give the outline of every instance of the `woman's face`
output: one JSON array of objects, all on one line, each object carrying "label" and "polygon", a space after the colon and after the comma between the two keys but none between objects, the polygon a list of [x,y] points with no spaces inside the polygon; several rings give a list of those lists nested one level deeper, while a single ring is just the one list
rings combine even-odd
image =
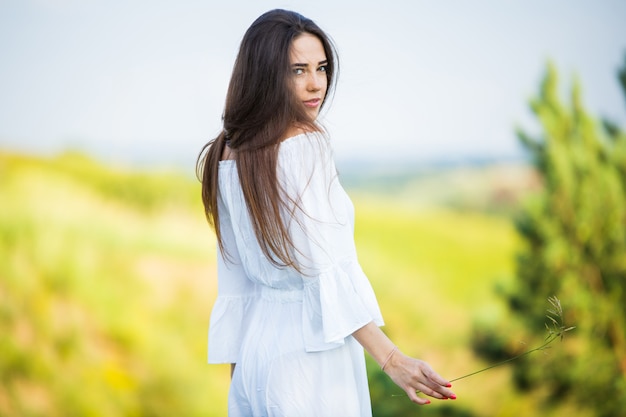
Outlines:
[{"label": "woman's face", "polygon": [[291,46],[290,55],[290,61],[296,97],[303,105],[310,116],[315,120],[319,114],[320,108],[327,91],[327,76],[326,72],[328,61],[321,41],[315,36],[304,32],[303,34],[295,38]]}]

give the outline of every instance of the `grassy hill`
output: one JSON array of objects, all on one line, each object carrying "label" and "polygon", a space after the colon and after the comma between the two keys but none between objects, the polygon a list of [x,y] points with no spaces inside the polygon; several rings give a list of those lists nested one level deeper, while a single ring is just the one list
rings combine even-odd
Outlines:
[{"label": "grassy hill", "polygon": [[191,416],[224,415],[209,404],[222,401],[227,389],[222,382],[211,378],[205,361],[206,329],[210,304],[214,294],[213,241],[197,200],[198,184],[174,173],[143,173],[107,168],[79,155],[65,155],[49,160],[9,154],[0,154],[0,257],[0,375],[0,416]]},{"label": "grassy hill", "polygon": [[[140,171],[104,166],[79,154],[67,154],[48,159],[0,152],[0,416],[7,416],[224,416],[228,386],[228,367],[206,365],[206,338],[209,316],[216,290],[213,236],[203,216],[197,181],[175,172]],[[505,167],[491,167],[462,172],[449,171],[410,179],[394,192],[374,187],[349,186],[357,211],[356,239],[362,265],[374,285],[387,323],[385,329],[405,352],[427,359],[438,370],[450,379],[485,366],[473,356],[471,348],[472,329],[480,322],[506,322],[506,313],[494,293],[494,287],[510,282],[517,239],[508,215],[534,179],[519,167],[516,186],[503,175]],[[508,370],[503,368],[454,384],[459,400],[451,405],[436,403],[420,410],[420,415],[481,416],[533,414],[534,400],[521,397],[510,387]],[[404,415],[410,405],[371,363],[369,367],[375,416]],[[503,186],[511,196],[505,208],[487,197],[501,194]],[[512,330],[511,339],[524,336]]]}]

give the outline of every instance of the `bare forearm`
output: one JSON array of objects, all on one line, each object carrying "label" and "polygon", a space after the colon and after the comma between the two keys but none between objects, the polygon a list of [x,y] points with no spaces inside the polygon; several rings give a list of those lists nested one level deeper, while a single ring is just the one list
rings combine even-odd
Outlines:
[{"label": "bare forearm", "polygon": [[389,338],[374,322],[371,322],[353,333],[354,337],[381,367],[384,363],[384,362],[395,347],[393,343]]}]

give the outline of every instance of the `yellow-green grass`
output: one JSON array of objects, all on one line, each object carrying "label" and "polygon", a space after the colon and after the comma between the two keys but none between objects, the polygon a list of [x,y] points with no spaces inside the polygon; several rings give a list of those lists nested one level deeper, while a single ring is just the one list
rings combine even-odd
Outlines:
[{"label": "yellow-green grass", "polygon": [[[0,158],[0,196],[0,245],[1,355],[3,383],[0,387],[0,415],[15,416],[216,415],[223,415],[223,411],[211,405],[225,398],[227,387],[218,379],[214,379],[206,362],[206,330],[211,301],[214,297],[213,238],[198,206],[168,198],[168,189],[141,190],[153,200],[148,208],[134,196],[102,191],[100,183],[116,184],[111,178],[134,180],[134,173],[122,175],[91,162],[89,176],[82,170],[69,171],[67,157],[49,162],[3,154]],[[176,187],[187,188],[196,195],[198,184],[177,180]],[[157,188],[160,183],[136,183]]]},{"label": "yellow-green grass", "polygon": [[[417,356],[430,362],[436,370],[448,378],[454,378],[478,369],[484,364],[471,354],[470,341],[474,321],[486,316],[491,320],[504,320],[504,310],[495,297],[494,286],[497,282],[509,280],[513,272],[513,256],[516,242],[514,230],[508,219],[467,212],[452,211],[441,208],[417,208],[392,199],[381,200],[373,196],[359,196],[355,201],[357,212],[356,238],[361,263],[376,290],[386,321],[385,330],[405,353]],[[456,392],[466,405],[475,403],[474,396],[491,394],[495,391],[501,395],[501,385],[506,383],[506,373],[501,371],[494,371],[482,379],[478,385],[459,381],[455,386]]]},{"label": "yellow-green grass", "polygon": [[[409,199],[360,193],[353,198],[356,209],[356,241],[361,263],[376,291],[386,323],[384,329],[405,353],[425,359],[446,378],[453,379],[492,365],[474,356],[471,346],[472,333],[477,325],[488,324],[502,331],[501,337],[520,352],[530,348],[524,341],[529,335],[512,320],[495,288],[510,288],[515,272],[515,255],[520,243],[511,218],[455,209],[416,205]],[[464,409],[476,416],[562,415],[583,416],[582,412],[564,404],[556,404],[553,410],[544,410],[540,404],[541,392],[530,395],[516,391],[511,382],[511,369],[504,366],[454,382],[454,390],[460,399],[452,406]],[[386,391],[386,397],[377,397],[377,401],[408,401],[400,389],[395,388]],[[434,402],[430,407],[451,407],[450,403]],[[370,374],[377,372],[376,365],[369,360]],[[375,409],[384,409],[386,405],[374,404]]]},{"label": "yellow-green grass", "polygon": [[[0,389],[0,415],[5,416],[172,416],[225,416],[229,376],[228,367],[206,365],[206,337],[210,311],[216,294],[214,237],[202,214],[198,182],[175,173],[141,172],[105,167],[77,154],[43,159],[0,153],[0,367],[4,377]],[[387,324],[384,328],[404,352],[427,360],[443,375],[451,379],[487,365],[473,356],[470,341],[475,322],[494,323],[506,328],[508,314],[493,290],[496,284],[506,285],[512,279],[517,241],[510,219],[474,212],[412,205],[401,197],[373,194],[355,194],[357,247],[361,264],[373,283]],[[537,398],[515,393],[509,381],[509,370],[505,367],[455,383],[459,399],[453,406],[481,416],[533,415],[536,411]],[[387,396],[381,399],[373,394],[377,401],[408,401],[404,398]],[[524,335],[518,330],[511,330],[512,344]]]}]

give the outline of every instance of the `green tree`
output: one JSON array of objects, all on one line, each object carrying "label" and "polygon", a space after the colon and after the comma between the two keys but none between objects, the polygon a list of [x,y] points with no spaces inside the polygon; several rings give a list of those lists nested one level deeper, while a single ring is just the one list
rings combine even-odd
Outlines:
[{"label": "green tree", "polygon": [[[565,323],[577,327],[567,335],[571,340],[549,356],[529,355],[514,363],[514,381],[520,389],[545,394],[545,407],[565,402],[572,402],[598,416],[622,416],[626,407],[626,134],[614,123],[607,121],[599,123],[587,113],[583,106],[579,82],[574,83],[570,102],[564,105],[559,98],[557,72],[553,65],[549,65],[538,96],[529,103],[542,129],[538,138],[518,128],[518,137],[529,153],[543,183],[542,191],[527,201],[515,222],[524,246],[518,255],[515,285],[504,294],[515,319],[535,335],[543,335],[547,297],[556,295],[561,299],[565,312]],[[478,352],[493,359],[513,354],[501,341],[498,346],[498,337],[477,333],[474,344]],[[626,98],[626,62],[618,75]]]}]

